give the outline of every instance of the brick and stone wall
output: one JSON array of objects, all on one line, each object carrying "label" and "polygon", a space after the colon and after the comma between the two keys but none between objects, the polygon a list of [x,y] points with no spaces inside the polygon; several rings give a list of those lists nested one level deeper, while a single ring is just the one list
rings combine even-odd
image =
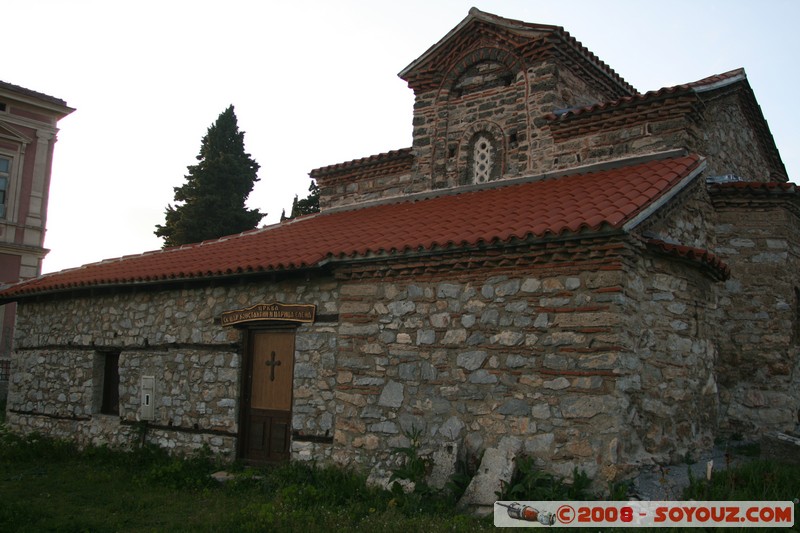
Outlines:
[{"label": "brick and stone wall", "polygon": [[[759,127],[765,127],[747,108],[738,92],[732,92],[704,101],[703,120],[692,132],[691,143],[686,146],[691,150],[704,155],[708,161],[708,176],[716,176],[734,174],[747,181],[786,181],[785,168],[775,166],[775,156],[759,137]],[[781,157],[777,156],[778,163]]]},{"label": "brick and stone wall", "polygon": [[798,328],[800,309],[800,223],[797,214],[774,203],[760,207],[752,206],[745,211],[732,206],[718,208],[716,252],[724,256],[731,267],[731,275],[720,298],[717,322],[719,351],[720,396],[723,426],[730,431],[754,436],[765,430],[787,431],[795,428],[800,410],[800,337]]},{"label": "brick and stone wall", "polygon": [[345,163],[312,170],[309,176],[316,181],[320,191],[320,209],[324,210],[388,198],[394,198],[409,192],[412,179],[412,168],[414,160],[411,149],[404,149]]},{"label": "brick and stone wall", "polygon": [[554,121],[549,128],[555,142],[548,152],[543,152],[545,171],[568,169],[577,166],[682,148],[701,155],[707,160],[707,176],[737,175],[748,181],[768,181],[775,178],[776,170],[767,154],[762,151],[759,139],[741,101],[734,93],[707,101],[698,119],[694,105],[682,104],[660,105],[658,112],[650,113],[629,111],[620,117],[592,117],[572,119],[564,125]]},{"label": "brick and stone wall", "polygon": [[389,467],[393,461],[392,448],[407,445],[409,435],[419,431],[425,454],[451,443],[463,444],[467,459],[473,459],[508,435],[522,440],[525,452],[552,471],[568,476],[576,465],[595,476],[600,468],[616,470],[628,437],[624,424],[629,401],[617,385],[621,364],[617,350],[619,331],[614,275],[604,272],[585,272],[553,269],[503,274],[484,271],[465,273],[457,278],[348,283],[342,287],[342,308],[336,394],[343,408],[336,420],[333,457],[338,463]]},{"label": "brick and stone wall", "polygon": [[669,204],[662,207],[637,228],[635,232],[640,235],[650,236],[669,242],[704,249],[713,249],[716,241],[715,225],[716,215],[707,188],[705,178],[708,172],[704,172],[684,188]]},{"label": "brick and stone wall", "polygon": [[636,431],[646,456],[660,463],[680,462],[712,446],[717,425],[718,405],[716,363],[718,358],[712,316],[717,307],[716,280],[705,275],[696,266],[646,254],[629,273],[625,288],[627,368],[630,374],[625,384],[632,403],[629,423]]},{"label": "brick and stone wall", "polygon": [[[523,454],[533,456],[541,467],[568,478],[575,466],[600,479],[615,479],[634,469],[636,464],[684,457],[711,444],[716,423],[715,352],[704,313],[713,303],[712,282],[691,265],[673,268],[669,261],[654,258],[631,267],[615,261],[605,264],[547,264],[526,269],[475,270],[447,276],[417,275],[412,279],[357,280],[343,285],[336,396],[341,402],[341,416],[336,418],[333,458],[339,463],[391,469],[394,448],[407,445],[409,435],[419,431],[424,454],[453,444],[461,447],[468,462],[507,436],[521,441]],[[650,298],[650,304],[639,308],[637,298]]]},{"label": "brick and stone wall", "polygon": [[[664,239],[712,251],[730,267],[730,278],[709,288],[693,287],[693,294],[706,296],[707,302],[698,301],[695,317],[703,317],[713,345],[715,383],[707,386],[718,389],[719,430],[752,438],[767,430],[792,430],[797,423],[800,406],[800,337],[797,333],[800,277],[798,266],[800,255],[800,219],[789,195],[749,194],[746,188],[741,193],[710,196],[704,180],[700,179],[680,194],[674,202],[651,217],[638,231],[654,233]],[[644,308],[656,302],[646,294],[637,299]],[[688,327],[692,339],[697,339],[695,328]]]},{"label": "brick and stone wall", "polygon": [[611,97],[592,87],[557,60],[549,59],[537,61],[516,73],[508,86],[495,86],[463,95],[450,86],[415,92],[413,152],[416,158],[414,192],[464,185],[470,182],[470,161],[469,143],[476,132],[487,131],[495,143],[496,164],[504,178],[539,174],[553,169],[553,140],[547,128],[544,117],[555,110],[603,101]]},{"label": "brick and stone wall", "polygon": [[[50,300],[20,306],[11,388],[8,401],[8,427],[21,432],[39,431],[88,443],[108,443],[120,446],[133,445],[139,437],[135,422],[140,419],[141,376],[155,376],[155,420],[149,423],[147,440],[185,454],[206,444],[216,453],[235,457],[242,360],[242,332],[221,326],[217,319],[222,312],[268,301],[316,304],[321,315],[337,313],[338,283],[322,279],[312,285],[293,281],[245,284],[177,290],[129,292],[88,297]],[[298,327],[296,347],[294,417],[295,430],[317,434],[330,428],[335,410],[324,390],[333,386],[333,362],[336,345],[334,330],[323,322]],[[94,367],[107,350],[119,351],[119,416],[101,414],[97,391],[102,389],[102,376]]]}]

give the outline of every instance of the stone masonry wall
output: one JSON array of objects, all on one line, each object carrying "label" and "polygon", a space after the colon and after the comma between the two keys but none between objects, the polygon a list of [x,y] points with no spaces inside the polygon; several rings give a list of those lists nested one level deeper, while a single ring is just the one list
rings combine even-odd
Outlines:
[{"label": "stone masonry wall", "polygon": [[712,249],[716,244],[715,223],[716,215],[708,193],[704,175],[700,175],[680,192],[673,201],[660,209],[634,230],[638,235],[651,236],[669,242],[702,249]]},{"label": "stone masonry wall", "polygon": [[755,436],[766,430],[791,431],[799,421],[800,403],[800,337],[798,328],[800,311],[800,222],[795,214],[778,206],[774,205],[744,210],[736,208],[721,208],[716,229],[718,244],[715,252],[723,256],[731,267],[731,277],[725,284],[725,290],[720,299],[717,327],[720,356],[719,364],[720,392],[724,427],[730,431]]},{"label": "stone masonry wall", "polygon": [[[8,427],[21,432],[39,431],[94,444],[132,445],[140,437],[134,423],[140,419],[141,376],[155,376],[155,419],[148,428],[147,440],[184,454],[205,445],[217,453],[235,457],[242,355],[240,330],[222,327],[217,319],[222,312],[269,301],[316,304],[321,315],[337,312],[337,283],[323,279],[311,284],[288,281],[274,284],[256,283],[191,289],[113,294],[24,304],[20,306],[8,409]],[[333,386],[333,363],[336,339],[332,329],[321,322],[298,327],[296,345],[294,417],[295,430],[311,434],[324,433],[331,427],[334,407],[323,391]],[[119,416],[99,414],[98,390],[102,390],[102,375],[95,370],[96,361],[107,349],[119,350]]]},{"label": "stone masonry wall", "polygon": [[413,149],[416,159],[414,175],[415,185],[407,192],[417,192],[461,185],[467,183],[470,158],[468,146],[473,134],[479,131],[488,131],[497,143],[495,149],[503,178],[547,172],[553,169],[553,141],[546,127],[545,115],[559,109],[603,101],[609,98],[589,86],[566,67],[553,60],[540,60],[518,73],[510,86],[492,88],[462,96],[451,95],[448,87],[416,93],[413,123]]},{"label": "stone masonry wall", "polygon": [[629,357],[632,374],[628,390],[632,404],[630,423],[635,430],[643,446],[643,457],[673,464],[711,447],[717,425],[718,404],[716,367],[717,354],[712,317],[717,306],[715,287],[717,282],[704,275],[696,266],[662,258],[645,256],[630,272],[625,292],[627,345],[631,350]]},{"label": "stone masonry wall", "polygon": [[395,198],[408,193],[413,180],[411,172],[396,172],[383,174],[379,176],[363,176],[358,173],[354,173],[345,180],[337,180],[331,183],[325,178],[317,179],[321,187],[320,196],[320,207],[322,211],[334,208],[354,205],[358,203],[367,202],[388,198]]},{"label": "stone masonry wall", "polygon": [[310,174],[319,187],[320,199],[320,208],[323,212],[328,209],[388,198],[394,198],[411,191],[413,156],[410,149],[393,151],[359,160],[314,170]]},{"label": "stone masonry wall", "polygon": [[741,100],[736,93],[721,96],[705,102],[703,114],[702,130],[693,134],[693,141],[688,147],[692,150],[703,155],[708,161],[707,176],[717,176],[734,174],[748,181],[757,181],[761,182],[772,181],[776,179],[772,174],[776,171],[763,152],[753,124],[743,113]]},{"label": "stone masonry wall", "polygon": [[[633,406],[631,394],[640,395],[638,370],[644,365],[633,353],[632,336],[624,331],[627,275],[614,268],[547,267],[505,273],[472,271],[455,276],[418,276],[413,279],[350,282],[342,286],[340,341],[335,393],[340,409],[335,421],[333,458],[337,463],[376,470],[390,470],[397,457],[391,450],[409,444],[409,437],[418,432],[425,454],[449,445],[463,449],[462,456],[470,461],[505,437],[517,438],[525,454],[533,457],[545,469],[569,478],[575,466],[600,479],[614,479],[628,473],[635,463],[666,454],[667,443],[659,441],[644,451],[641,427],[631,427],[632,418],[645,425],[651,417],[647,410]],[[672,397],[672,407],[687,408],[695,396]],[[659,346],[649,346],[651,357],[660,357]],[[672,328],[652,318],[652,328]],[[683,366],[684,360],[675,358],[671,365]],[[688,440],[682,435],[668,444]]]},{"label": "stone masonry wall", "polygon": [[527,169],[526,148],[529,144],[526,92],[527,77],[525,73],[519,73],[511,86],[494,88],[461,97],[449,99],[437,90],[416,95],[413,123],[413,150],[416,157],[413,188],[410,192],[419,192],[467,184],[467,169],[470,160],[469,145],[473,134],[483,130],[490,131],[494,145],[494,164],[504,176],[518,176],[521,170]]}]

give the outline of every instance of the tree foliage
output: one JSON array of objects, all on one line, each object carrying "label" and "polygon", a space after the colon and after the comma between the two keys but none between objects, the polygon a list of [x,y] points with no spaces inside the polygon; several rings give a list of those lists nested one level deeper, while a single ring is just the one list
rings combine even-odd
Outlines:
[{"label": "tree foliage", "polygon": [[258,180],[257,173],[260,166],[244,149],[244,132],[240,132],[233,105],[227,108],[209,128],[202,140],[197,164],[189,166],[186,181],[182,186],[174,188],[175,205],[167,205],[164,225],[157,225],[155,235],[164,237],[164,248],[212,239],[253,229],[265,215],[257,209],[247,209],[244,203]]},{"label": "tree foliage", "polygon": [[297,195],[295,196],[290,214],[287,218],[284,211],[281,217],[282,222],[284,220],[296,218],[298,216],[320,212],[319,203],[319,187],[313,179],[309,187],[309,195],[305,198],[299,200]]}]

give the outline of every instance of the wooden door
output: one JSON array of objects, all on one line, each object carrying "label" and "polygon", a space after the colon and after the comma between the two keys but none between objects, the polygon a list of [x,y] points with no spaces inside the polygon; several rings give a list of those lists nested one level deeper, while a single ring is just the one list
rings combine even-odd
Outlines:
[{"label": "wooden door", "polygon": [[252,331],[249,336],[247,381],[244,386],[243,409],[242,455],[245,460],[255,463],[277,462],[289,460],[294,351],[294,331]]}]

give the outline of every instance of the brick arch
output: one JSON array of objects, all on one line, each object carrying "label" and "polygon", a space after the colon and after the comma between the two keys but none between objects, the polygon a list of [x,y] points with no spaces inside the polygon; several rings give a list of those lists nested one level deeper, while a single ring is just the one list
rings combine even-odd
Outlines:
[{"label": "brick arch", "polygon": [[493,181],[500,178],[506,171],[506,162],[507,144],[505,134],[501,126],[495,122],[487,121],[479,121],[470,125],[463,133],[459,143],[458,174],[461,178],[462,184],[474,183],[474,144],[481,137],[487,138],[492,145],[493,159],[493,166],[490,177],[485,181]]},{"label": "brick arch", "polygon": [[441,84],[437,100],[444,101],[459,97],[458,91],[454,91],[454,87],[458,80],[473,66],[481,62],[495,62],[503,65],[512,77],[511,83],[513,84],[518,74],[524,70],[523,61],[514,53],[506,49],[494,47],[482,47],[471,50],[456,61],[444,76]]}]

